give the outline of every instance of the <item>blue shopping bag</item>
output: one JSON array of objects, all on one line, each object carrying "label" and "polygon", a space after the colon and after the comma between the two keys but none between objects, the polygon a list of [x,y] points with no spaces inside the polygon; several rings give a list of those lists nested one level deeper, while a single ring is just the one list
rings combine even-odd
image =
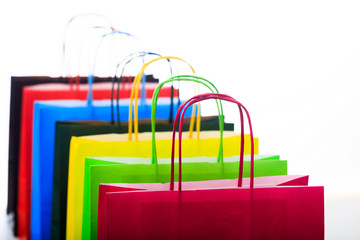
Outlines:
[{"label": "blue shopping bag", "polygon": [[[39,101],[34,103],[33,140],[32,173],[31,226],[31,239],[50,239],[51,221],[52,192],[53,174],[54,150],[55,128],[56,121],[89,120],[100,120],[109,121],[111,118],[110,100],[87,101],[75,100],[59,100],[55,101]],[[163,98],[159,103],[157,109],[156,118],[161,119],[169,119],[170,98]],[[151,118],[151,106],[150,102],[146,102],[146,104],[138,106],[138,115],[140,119]],[[129,111],[129,107],[128,100],[120,100],[120,121],[128,121]],[[173,104],[173,114],[177,111],[178,104]],[[191,109],[187,111],[186,116],[191,117]]]}]

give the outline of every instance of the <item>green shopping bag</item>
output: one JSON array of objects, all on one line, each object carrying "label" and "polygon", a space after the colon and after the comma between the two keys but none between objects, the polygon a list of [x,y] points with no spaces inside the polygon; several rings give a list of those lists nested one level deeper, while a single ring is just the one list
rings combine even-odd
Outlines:
[{"label": "green shopping bag", "polygon": [[[96,239],[97,229],[98,187],[100,183],[164,183],[169,182],[170,178],[169,172],[170,164],[169,158],[156,159],[155,130],[153,125],[153,132],[152,141],[153,153],[152,158],[109,157],[97,158],[86,158],[85,162],[83,215],[82,234],[82,239]],[[218,157],[195,157],[183,158],[185,171],[184,178],[187,181],[193,181],[223,179],[233,179],[238,176],[239,166],[238,156],[226,157],[222,158],[222,148],[220,147]],[[255,176],[287,175],[287,161],[281,161],[278,155],[257,155],[255,158],[256,171]],[[153,113],[155,112],[156,104],[156,91],[161,88],[166,81],[160,84],[154,92],[153,103]],[[244,172],[245,177],[250,175],[247,167],[250,161],[245,161]],[[194,76],[182,76],[181,79],[201,79]],[[219,111],[222,117],[221,103]],[[222,138],[222,130],[220,130],[220,139]],[[178,77],[172,77],[173,80]],[[218,143],[222,143],[221,139]]]},{"label": "green shopping bag", "polygon": [[[131,156],[128,154],[132,154],[136,157],[151,157],[152,152],[151,147],[151,133],[143,133],[139,134],[141,141],[128,141],[128,134],[109,134],[105,136],[95,136],[73,137],[70,144],[69,165],[68,197],[67,208],[67,231],[71,226],[70,236],[74,231],[77,239],[81,237],[82,223],[83,197],[84,165],[85,157],[90,156]],[[195,155],[193,156],[198,156],[197,152],[201,153],[210,146],[218,146],[218,134],[214,134],[210,131],[206,131],[201,133],[206,136],[204,139],[196,140],[189,142],[194,150],[190,153]],[[165,139],[157,142],[159,149],[169,149],[171,142],[171,133],[161,133],[159,134],[165,136]],[[225,136],[225,140],[230,142],[238,146],[240,141],[236,133],[230,132],[226,132]],[[224,151],[224,155],[230,155],[237,150],[230,147]],[[217,156],[218,152],[215,148],[211,151],[207,151],[209,155]],[[167,152],[163,157],[168,157],[170,156]],[[124,140],[120,140],[122,136]]]},{"label": "green shopping bag", "polygon": [[[97,233],[98,197],[99,183],[168,183],[170,180],[170,159],[158,159],[158,165],[151,164],[152,159],[147,159],[115,158],[106,157],[102,158],[86,158],[85,163],[85,170],[83,216],[83,239],[89,239],[86,235],[87,228],[90,223],[91,239],[96,239]],[[233,179],[237,178],[239,169],[239,156],[224,157],[224,163],[218,163],[216,157],[210,158],[206,158],[198,157],[183,159],[183,181],[190,181],[212,180],[223,179]],[[264,176],[287,175],[287,161],[282,160],[276,155],[255,155],[255,176]],[[244,177],[249,177],[249,170],[250,161],[246,158],[244,164]]]}]

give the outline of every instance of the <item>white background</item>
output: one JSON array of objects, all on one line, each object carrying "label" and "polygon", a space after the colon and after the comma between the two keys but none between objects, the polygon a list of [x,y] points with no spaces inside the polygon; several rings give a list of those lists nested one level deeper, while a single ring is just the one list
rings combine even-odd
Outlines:
[{"label": "white background", "polygon": [[[83,13],[97,13],[106,15],[117,29],[136,35],[146,50],[183,58],[194,67],[198,75],[213,81],[220,91],[234,97],[246,106],[252,118],[255,134],[260,140],[260,154],[280,154],[281,158],[288,160],[289,174],[310,174],[310,185],[325,185],[327,239],[360,239],[360,233],[360,161],[358,151],[360,144],[360,13],[360,3],[356,1],[321,1],[317,0],[305,1],[142,1],[127,1],[40,1],[1,1],[0,6],[0,75],[1,79],[0,98],[1,107],[0,162],[0,211],[5,212],[6,202],[10,77],[24,75],[46,75],[57,76],[61,75],[62,43],[66,24],[71,17]],[[227,104],[225,108],[226,120],[236,122],[238,118],[232,106]],[[213,112],[204,108],[204,113]]]}]

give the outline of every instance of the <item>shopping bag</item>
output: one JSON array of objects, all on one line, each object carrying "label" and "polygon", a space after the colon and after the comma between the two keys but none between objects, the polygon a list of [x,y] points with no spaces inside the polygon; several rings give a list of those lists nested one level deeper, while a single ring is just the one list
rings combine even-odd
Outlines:
[{"label": "shopping bag", "polygon": [[[18,164],[19,167],[18,172],[18,187],[17,191],[19,198],[17,206],[19,213],[18,221],[19,227],[19,236],[29,236],[30,230],[30,201],[31,179],[31,167],[33,115],[33,108],[35,100],[64,99],[86,99],[87,95],[87,85],[74,86],[72,88],[66,81],[66,79],[58,78],[49,78],[43,77],[38,81],[42,81],[45,79],[49,82],[53,80],[59,83],[36,84],[38,85],[32,86],[24,87],[20,95],[22,98],[21,111],[20,132],[19,147],[17,148],[19,151],[19,158],[16,162],[11,156],[12,161]],[[110,83],[105,83],[113,80],[110,78],[101,78],[95,77],[94,92],[94,99],[109,99],[111,87]],[[154,83],[148,84],[150,91],[153,91],[156,79],[151,76],[147,77],[147,79]],[[19,77],[19,81],[13,81],[15,82],[19,82],[19,90],[21,85],[29,79],[27,78],[23,79]],[[131,92],[127,91],[124,97],[125,99]],[[85,83],[86,78],[82,77],[80,80]],[[170,89],[166,90],[170,95]]]},{"label": "shopping bag", "polygon": [[[8,189],[7,214],[12,215],[14,219],[14,234],[17,235],[17,216],[18,194],[18,182],[19,160],[20,133],[20,129],[22,116],[23,87],[47,83],[62,83],[64,84],[69,83],[69,79],[62,77],[33,76],[32,76],[12,76],[11,80],[10,101],[9,128],[8,173]],[[112,80],[109,78],[99,78],[95,78],[95,82],[107,82]],[[88,79],[79,76],[78,78],[80,83],[85,83]]]},{"label": "shopping bag", "polygon": [[[140,179],[148,181],[156,181],[158,172],[154,172],[154,166],[147,166],[144,171],[137,170],[133,171],[131,168],[123,171],[116,168],[116,170],[108,173],[103,172],[95,178],[90,180],[88,172],[91,166],[93,172],[96,167],[86,161],[85,167],[84,194],[82,232],[82,239],[90,239],[89,234],[91,230],[91,238],[96,239],[96,231],[97,195],[98,184],[102,182],[108,182],[112,180],[122,182],[120,181],[124,180],[123,175],[124,171],[126,176],[131,173],[134,175],[131,179],[136,182]],[[225,164],[221,164],[215,156],[211,159],[207,157],[207,161],[214,163],[209,165],[201,163],[199,165],[195,165],[200,172],[211,179],[220,179],[231,176],[235,179],[236,175],[232,166],[236,166],[236,161],[234,162],[233,158],[228,158]],[[277,175],[286,174],[287,170],[286,161],[279,161],[279,156],[258,156],[257,164],[261,164],[256,173],[260,176]],[[161,83],[154,92],[153,99],[152,113],[155,115],[158,92],[164,84],[175,80],[180,81],[194,81],[197,79],[201,79],[205,81],[205,79],[195,76],[175,76]],[[118,157],[107,161],[96,159],[94,165],[102,165],[128,163],[127,158]],[[155,131],[155,127],[153,125],[152,134],[152,153],[156,152],[154,135]],[[149,159],[142,159],[136,163],[155,163],[156,161]],[[202,158],[190,158],[188,160],[200,162],[205,160]],[[219,117],[222,116],[222,108],[220,103],[219,110]],[[131,158],[130,162],[135,163],[137,159]],[[214,89],[210,88],[208,89],[217,91],[216,87],[212,85]],[[219,131],[220,138],[219,142],[221,143],[221,134],[222,130]],[[221,149],[213,148],[218,150],[220,155],[222,155]],[[224,167],[227,171],[218,171]],[[193,141],[193,145],[197,146],[197,142]],[[151,156],[156,159],[156,153]],[[267,160],[269,161],[262,162],[259,160]],[[209,173],[214,171],[214,176]],[[145,179],[141,174],[146,175]],[[207,81],[209,85],[213,83]],[[154,116],[152,116],[152,120],[155,120]],[[89,190],[91,187],[91,195]]]},{"label": "shopping bag", "polygon": [[17,236],[17,204],[18,200],[17,196],[18,176],[18,172],[19,166],[18,162],[19,156],[20,129],[21,110],[22,96],[22,90],[24,86],[29,86],[41,83],[51,82],[53,79],[46,77],[18,77],[12,76],[11,81],[9,119],[9,138],[8,161],[8,180],[7,203],[7,213],[12,220],[13,226],[12,230],[15,236]]},{"label": "shopping bag", "polygon": [[[31,153],[32,131],[33,109],[33,104],[35,100],[77,98],[86,98],[86,93],[85,89],[72,87],[68,84],[69,79],[65,78],[35,77],[13,77],[12,80],[10,116],[10,129],[9,158],[9,194],[11,190],[13,193],[8,195],[14,200],[12,207],[16,208],[15,216],[17,216],[18,234],[21,237],[29,236],[30,216],[30,204],[31,174]],[[96,86],[95,99],[103,98],[104,94],[108,95],[109,90],[100,89]],[[101,82],[110,82],[111,78],[101,78],[95,77],[96,85]],[[81,83],[86,81],[85,77],[78,78]],[[50,94],[45,92],[50,91]]]},{"label": "shopping bag", "polygon": [[[120,119],[118,104],[118,100],[124,97],[124,92],[126,97],[130,97],[129,92],[130,88],[127,83],[132,83],[133,77],[130,82],[128,77],[123,77],[125,68],[135,59],[140,57],[144,59],[145,56],[150,55],[161,56],[152,52],[145,52],[141,51],[132,53],[123,59],[117,66],[113,82],[113,86],[117,81],[117,89],[116,94],[112,94],[111,99],[116,98],[116,111],[111,111],[111,122],[99,121],[56,122],[55,141],[54,166],[53,187],[52,192],[51,229],[51,239],[65,239],[66,223],[66,209],[68,172],[69,150],[71,136],[78,136],[109,133],[124,133],[127,128],[122,121],[121,125],[115,124],[115,118]],[[164,130],[171,130],[170,124],[165,124],[172,121],[173,112],[172,114],[173,98],[177,97],[179,101],[179,94],[178,90],[171,86],[160,93],[162,98],[170,96],[170,103],[169,120],[163,120],[159,127],[165,126]],[[152,92],[146,91],[146,87],[142,87],[141,94],[142,103],[147,97],[151,97]],[[145,123],[141,125],[141,131],[148,131],[150,128],[150,123],[142,120]],[[215,129],[210,118],[206,120],[205,127]],[[141,79],[142,83],[147,83],[145,74]],[[233,124],[226,124],[226,127],[233,129]],[[114,110],[113,103],[109,109]],[[169,64],[171,74],[172,70],[171,64]],[[118,72],[121,72],[120,76],[118,78]]]},{"label": "shopping bag", "polygon": [[[54,166],[52,198],[51,225],[51,239],[65,239],[66,221],[66,212],[68,176],[69,154],[70,141],[72,136],[81,136],[97,134],[116,133],[124,133],[128,131],[127,122],[121,122],[121,124],[102,121],[56,121],[54,158]],[[217,116],[215,117],[202,117],[201,130],[213,130],[218,129],[219,124]],[[160,120],[157,121],[156,127],[157,131],[170,131],[172,127],[168,120]],[[143,119],[139,121],[139,132],[151,132],[151,123],[149,119]],[[224,123],[224,130],[233,130],[235,126],[231,123]],[[186,119],[185,126],[189,127],[190,118]]]},{"label": "shopping bag", "polygon": [[[117,185],[117,192],[107,192],[105,198],[106,218],[105,235],[102,235],[107,239],[230,239],[324,239],[324,187],[308,186],[301,186],[299,179],[287,186],[277,184],[273,176],[269,179],[258,181],[258,178],[254,178],[254,155],[253,134],[249,114],[245,107],[234,99],[224,94],[212,94],[190,99],[190,104],[207,99],[215,98],[236,103],[240,109],[244,110],[248,119],[251,139],[251,152],[250,179],[243,179],[242,173],[243,161],[243,146],[241,146],[238,180],[229,181],[204,181],[190,182],[182,184],[182,170],[181,135],[181,117],[179,129],[179,144],[178,185],[175,187],[174,142],[172,147],[170,184],[139,184],[134,188],[125,184]],[[174,127],[177,122],[175,117]]]},{"label": "shopping bag", "polygon": [[[154,139],[153,135],[148,133],[146,134],[142,133],[141,141],[136,141],[128,142],[127,135],[105,135],[94,137],[89,137],[73,138],[70,148],[69,167],[68,195],[67,208],[67,238],[71,239],[81,237],[81,232],[83,201],[84,161],[86,156],[123,156],[146,157],[151,157],[148,155],[153,153],[154,145],[149,145],[151,138]],[[203,134],[208,140],[197,142],[195,142],[193,154],[195,156],[200,156],[204,149],[209,147],[209,143],[217,142],[218,135],[213,132],[204,132]],[[169,147],[171,134],[170,132],[161,134],[162,136],[168,139],[161,142],[165,147]],[[226,138],[230,141],[237,142],[236,135],[228,131]],[[156,101],[159,88],[157,88],[156,93],[153,97],[153,107]],[[118,144],[121,144],[125,148],[119,151],[119,150]],[[218,153],[216,149],[215,151],[208,152],[210,155]],[[91,141],[95,141],[93,147],[88,145]],[[190,129],[192,129],[193,125],[190,121]],[[152,117],[155,121],[154,111]],[[197,129],[199,129],[199,124],[197,124]],[[230,138],[235,135],[235,138]],[[231,148],[229,151],[233,151]],[[135,108],[136,113],[137,108]]]},{"label": "shopping bag", "polygon": [[[82,207],[76,208],[72,207],[75,205],[72,203],[78,201],[80,206],[82,205],[82,199],[81,199],[83,195],[81,193],[79,199],[73,197],[74,193],[73,182],[73,178],[74,170],[72,170],[77,168],[76,167],[72,167],[71,158],[70,156],[69,169],[69,184],[68,189],[67,224],[67,238],[76,238],[81,237],[81,227]],[[134,90],[134,83],[131,92],[130,99],[130,105],[128,115],[131,123],[132,117],[132,102],[134,94],[136,95],[135,103],[137,102],[138,93]],[[151,63],[158,60],[163,59],[176,59],[181,61],[185,63],[189,66],[194,74],[194,70],[192,66],[182,59],[175,57],[161,57],[150,61]],[[136,79],[133,79],[137,81],[137,91],[139,83],[140,84],[145,67],[142,67],[141,72],[141,76],[137,75]],[[79,186],[81,189],[83,186],[83,171],[80,171],[77,177],[81,183]],[[74,211],[80,211],[79,214],[74,214],[77,215],[80,220],[75,220],[75,224],[72,223],[74,217],[68,217],[73,215]],[[138,118],[137,116],[138,112],[137,104],[135,104],[135,118],[136,122]],[[80,234],[76,235],[74,228],[80,230]],[[83,170],[83,165],[84,159],[81,159],[80,166]],[[198,110],[198,120],[200,116],[200,110]],[[190,124],[190,128],[192,128],[193,118]],[[193,110],[193,116],[195,116],[195,110]],[[128,119],[119,119],[123,121]],[[175,112],[175,108],[174,110],[169,112]],[[74,165],[79,164],[77,163],[73,163]],[[132,131],[129,129],[129,133]],[[137,137],[137,131],[135,135]],[[131,139],[131,134],[129,134],[129,135]],[[145,65],[148,66],[147,62]],[[79,192],[74,191],[78,194]],[[136,123],[137,128],[137,122]]]},{"label": "shopping bag", "polygon": [[[56,112],[63,115],[58,120],[100,119],[110,120],[108,118],[103,118],[104,114],[110,116],[110,114],[100,110],[110,106],[109,104],[103,102],[99,102],[93,105],[91,104],[92,98],[92,89],[93,73],[88,77],[89,83],[88,100],[87,104],[91,107],[86,107],[86,102],[73,102],[69,101],[53,103],[39,103],[35,104],[34,130],[33,159],[32,171],[33,171],[32,185],[31,226],[32,237],[41,237],[46,239],[50,238],[51,201],[52,193],[53,156],[54,126],[56,118]],[[128,104],[123,99],[120,110],[124,113],[123,120],[126,120]],[[145,117],[150,114],[148,106],[142,105],[142,116]],[[122,90],[121,99],[122,99],[127,98],[130,92],[129,88]],[[145,91],[150,97],[155,86],[147,84],[146,88],[151,91]],[[178,95],[177,91],[168,88],[168,95]],[[164,111],[168,112],[169,104],[162,106]],[[66,117],[64,111],[68,113],[75,110],[76,111]],[[36,107],[38,107],[38,111],[40,115],[36,115]],[[42,117],[49,114],[53,117]],[[85,111],[85,116],[80,115]],[[113,96],[113,90],[109,92]],[[70,109],[73,104],[75,108]],[[163,114],[159,111],[159,115]],[[74,115],[73,119],[71,115]],[[98,106],[94,105],[101,104]]]},{"label": "shopping bag", "polygon": [[[112,182],[169,182],[169,171],[160,171],[164,169],[170,168],[169,164],[161,164],[160,166],[150,165],[156,161],[149,159],[143,159],[139,161],[136,159],[119,158],[104,158],[86,159],[85,168],[84,196],[83,225],[83,239],[89,239],[86,233],[90,218],[91,238],[96,239],[96,220],[98,188],[99,183]],[[232,157],[225,158],[224,162],[219,162],[217,157],[195,158],[187,159],[187,161],[194,161],[197,163],[190,163],[191,167],[186,176],[187,181],[196,180],[236,178],[239,166],[236,158]],[[278,156],[261,156],[256,156],[255,163],[257,167],[256,176],[282,175],[287,174],[287,161],[280,161]],[[148,165],[128,165],[120,163],[129,163],[129,161],[134,164],[139,162]],[[100,165],[109,165],[111,164],[122,164],[117,166],[97,166]],[[244,175],[249,177],[249,171],[244,171]],[[91,212],[89,216],[88,206],[90,204]],[[162,163],[166,163],[166,159],[162,159]],[[248,160],[244,166],[249,166]],[[86,189],[90,187],[91,193]],[[156,157],[156,155],[151,156]]]},{"label": "shopping bag", "polygon": [[[116,232],[113,228],[118,224],[118,231],[121,231],[123,225],[117,220],[111,220],[117,215],[122,215],[122,211],[121,207],[114,207],[114,205],[119,205],[118,201],[122,200],[121,192],[126,191],[128,192],[133,191],[137,191],[145,189],[153,191],[169,191],[169,184],[151,183],[129,183],[115,184],[117,183],[99,184],[99,192],[98,225],[97,239],[130,239],[125,236],[120,237],[121,233],[120,232],[115,236]],[[308,176],[298,175],[281,175],[283,176],[255,177],[255,186],[267,186],[265,187],[274,186],[308,186]],[[214,180],[191,182],[184,182],[183,185],[184,189],[189,189],[195,186],[198,188],[208,188],[210,184],[212,188],[221,188],[219,187],[227,188],[236,186],[237,182],[237,178],[232,180]],[[248,186],[249,179],[244,179],[244,186]],[[184,172],[191,169],[191,166],[189,166]],[[218,237],[218,239],[225,239],[222,237]],[[176,239],[176,236],[175,236],[170,239]],[[142,225],[142,221],[137,222]],[[135,214],[136,210],[132,209]],[[107,233],[110,232],[110,237]],[[107,213],[111,210],[111,213]],[[169,168],[165,170],[169,170]],[[159,211],[160,215],[161,211]]]},{"label": "shopping bag", "polygon": [[230,184],[217,188],[212,186],[217,184],[210,181],[204,182],[202,186],[195,185],[186,186],[186,190],[178,191],[159,190],[147,187],[148,191],[142,190],[132,191],[128,188],[123,193],[108,193],[107,206],[107,239],[324,239],[324,209],[323,188],[310,186],[275,186],[271,184],[273,176],[263,184],[256,184],[254,189],[247,189],[248,185],[244,185],[244,188],[230,188]]},{"label": "shopping bag", "polygon": [[[56,126],[55,143],[54,166],[52,212],[51,235],[52,239],[65,239],[65,234],[66,208],[67,190],[68,166],[69,148],[71,136],[78,136],[107,133],[120,133],[125,132],[124,126],[117,127],[114,123],[116,114],[117,119],[121,118],[117,107],[115,112],[111,111],[111,122],[99,121],[84,121],[57,123]],[[113,79],[113,88],[116,82],[118,86],[116,93],[111,95],[111,99],[114,99],[116,94],[116,108],[119,99],[124,98],[124,91],[126,96],[128,96],[128,92],[131,88],[127,87],[127,83],[131,83],[133,79],[129,82],[129,77],[123,77],[125,68],[135,59],[141,57],[143,61],[145,56],[149,55],[162,56],[156,53],[140,51],[141,52],[134,52],[126,57],[117,65],[114,78]],[[164,95],[164,91],[161,92],[162,97],[170,96],[170,106],[173,105],[173,98],[176,97],[179,99],[179,94],[178,90],[171,86],[169,94]],[[147,96],[151,96],[152,92],[146,91],[144,86],[141,91],[141,100],[143,101]],[[150,128],[149,125],[142,125],[143,132]],[[169,122],[171,122],[173,114],[170,107]],[[142,83],[145,83],[146,77],[145,75],[141,78]],[[211,129],[210,123],[207,119],[206,125]],[[233,124],[227,124],[226,126],[233,129]],[[170,63],[170,73],[172,73],[172,67]],[[114,110],[112,103],[110,109]],[[120,76],[118,78],[118,72],[121,72]],[[162,126],[167,121],[163,121]]]},{"label": "shopping bag", "polygon": [[[98,101],[94,101],[92,105],[88,105],[87,101],[72,100],[35,102],[34,109],[33,151],[32,164],[31,220],[31,233],[34,238],[41,236],[50,237],[51,204],[53,168],[54,146],[55,122],[59,120],[110,120],[110,101],[106,100]],[[156,117],[168,119],[169,104],[165,101],[170,99],[164,99],[163,98],[164,102],[161,106],[161,110]],[[142,118],[148,118],[150,117],[146,107],[140,106]],[[127,118],[128,106],[125,102],[120,109],[123,112],[122,117]]]},{"label": "shopping bag", "polygon": [[[151,163],[152,159],[114,158],[87,158],[85,162],[84,200],[83,209],[83,218],[82,233],[83,239],[89,239],[89,233],[91,233],[91,239],[96,239],[98,204],[98,191],[100,183],[137,183],[141,182],[146,183],[154,183],[158,182],[163,183],[169,182],[170,178],[170,159],[158,159],[158,166]],[[217,163],[217,157],[197,158],[196,157],[185,159],[184,168],[184,181],[223,179],[233,179],[237,177],[239,166],[237,155],[232,157],[225,157],[223,163]],[[255,161],[256,171],[255,176],[283,175],[287,173],[287,161],[282,160],[276,155],[255,155]],[[247,160],[244,165],[244,175],[249,177],[249,171],[245,168],[250,164]],[[99,222],[103,221],[99,219]]]},{"label": "shopping bag", "polygon": [[[23,89],[25,86],[29,86],[46,83],[73,83],[73,77],[59,77],[37,76],[11,76],[10,103],[9,135],[9,145],[8,190],[8,199],[7,214],[14,214],[14,217],[17,218],[17,208],[17,204],[18,170],[19,166],[18,162],[19,156],[20,134],[21,110]],[[64,55],[63,62],[69,64],[65,56],[65,51],[68,55],[69,51],[64,50],[68,48],[68,43],[64,41],[63,46],[63,51]],[[76,76],[76,78],[78,83],[87,83],[87,77]],[[95,82],[108,82],[112,80],[109,78],[100,78],[96,77]],[[73,17],[71,21],[78,17]],[[16,219],[13,223],[17,224]],[[18,233],[14,232],[15,236]]]},{"label": "shopping bag", "polygon": [[[31,173],[31,164],[19,162],[19,158],[22,159],[31,156],[31,149],[29,153],[28,151],[31,147],[31,144],[23,144],[23,136],[20,143],[20,130],[21,132],[21,136],[32,128],[32,119],[31,115],[26,122],[23,118],[13,119],[11,113],[10,121],[12,130],[16,129],[14,135],[14,131],[10,131],[10,138],[14,138],[10,142],[9,148],[11,152],[9,155],[9,176],[9,201],[11,197],[14,200],[12,206],[9,205],[11,212],[11,208],[16,210],[15,215],[16,221],[19,225],[19,237],[29,239],[30,230],[30,197],[29,199],[31,182],[29,178]],[[74,87],[70,90],[75,93],[73,97],[69,97],[72,99],[80,97],[77,88],[73,84],[75,79],[72,77],[64,78],[66,77],[55,78],[43,77],[39,77],[41,79],[35,83],[70,83],[69,88]],[[22,99],[22,85],[19,85],[18,92],[12,96],[19,99],[19,102],[16,104],[18,113],[21,113],[22,103],[27,101],[26,99]],[[65,54],[65,46],[68,47],[65,36],[63,47],[63,62],[70,66],[69,61]],[[38,77],[26,77],[24,85],[33,85],[32,81]],[[57,99],[60,97],[54,96],[40,97],[38,99]],[[86,79],[77,75],[76,78],[76,82],[79,83]],[[96,24],[96,27],[92,26],[92,30],[100,29],[99,24]],[[31,107],[26,109],[32,114],[33,105],[30,103]],[[68,93],[59,99],[69,99]],[[25,142],[31,141],[31,136],[27,135]],[[67,29],[70,24],[77,17],[73,17],[67,25]],[[110,81],[110,78],[101,78],[106,81]],[[95,82],[99,82],[99,78],[95,78]],[[19,149],[20,144],[22,144],[22,149]],[[18,78],[22,81],[23,77]],[[74,40],[73,35],[71,40]],[[78,64],[79,59],[76,59]],[[13,94],[13,87],[11,91]],[[83,40],[86,38],[80,38]],[[69,53],[68,49],[66,53]],[[70,91],[67,88],[66,91]],[[16,116],[21,114],[15,114]]]}]

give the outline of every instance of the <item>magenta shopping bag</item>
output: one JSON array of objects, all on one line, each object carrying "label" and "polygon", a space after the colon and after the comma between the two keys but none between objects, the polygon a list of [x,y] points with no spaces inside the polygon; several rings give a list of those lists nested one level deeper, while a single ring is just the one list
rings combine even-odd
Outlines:
[{"label": "magenta shopping bag", "polygon": [[[243,160],[242,153],[240,155],[240,165],[239,178],[235,180],[217,180],[181,183],[181,126],[183,115],[180,119],[179,134],[179,171],[178,184],[175,183],[174,147],[172,151],[172,167],[171,182],[167,184],[150,183],[144,184],[108,184],[100,185],[100,198],[103,205],[99,206],[99,216],[106,216],[106,221],[99,225],[103,229],[98,229],[99,239],[324,239],[324,187],[307,186],[307,176],[282,176],[258,178],[253,177],[254,165],[253,151],[251,162],[251,177],[243,180],[241,168]],[[236,103],[240,110],[244,110],[249,120],[250,135],[253,136],[250,118],[247,109],[234,99],[224,94],[204,94],[192,98],[181,105],[178,111],[178,116],[182,107],[186,107],[199,101],[210,99],[220,99]],[[174,129],[177,123],[176,118]]]}]

